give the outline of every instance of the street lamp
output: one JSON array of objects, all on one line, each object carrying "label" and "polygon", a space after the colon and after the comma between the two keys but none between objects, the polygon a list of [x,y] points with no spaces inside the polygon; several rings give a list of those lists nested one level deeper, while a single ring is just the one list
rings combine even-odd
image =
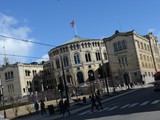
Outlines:
[{"label": "street lamp", "polygon": [[3,91],[4,85],[0,85],[1,91],[3,93],[1,93],[3,97],[3,104],[4,114],[4,118],[7,118],[5,109],[4,98],[4,92]]},{"label": "street lamp", "polygon": [[45,101],[47,101],[46,94],[45,96],[44,89],[43,82],[42,78],[40,82],[41,84],[41,90],[44,95],[45,99]]}]

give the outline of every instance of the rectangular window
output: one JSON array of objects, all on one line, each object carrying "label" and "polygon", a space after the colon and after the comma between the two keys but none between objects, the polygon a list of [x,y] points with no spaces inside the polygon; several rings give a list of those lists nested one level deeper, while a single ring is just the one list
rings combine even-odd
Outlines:
[{"label": "rectangular window", "polygon": [[117,43],[114,43],[114,50],[115,52],[118,51],[118,47]]},{"label": "rectangular window", "polygon": [[126,42],[124,41],[122,41],[122,47],[123,51],[125,49],[127,49],[126,44]]},{"label": "rectangular window", "polygon": [[118,42],[118,50],[122,50],[121,42]]}]

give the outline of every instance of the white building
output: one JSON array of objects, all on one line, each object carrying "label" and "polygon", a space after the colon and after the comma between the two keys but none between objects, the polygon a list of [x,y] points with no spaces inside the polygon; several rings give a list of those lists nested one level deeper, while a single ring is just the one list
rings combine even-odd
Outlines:
[{"label": "white building", "polygon": [[[35,80],[35,79],[40,81],[42,77],[43,65],[38,64],[34,63],[29,64],[21,63],[17,63],[13,64],[9,64],[1,67],[0,70],[0,77],[2,85],[4,85],[4,94],[5,100],[8,100],[8,98],[11,98],[19,96],[19,97],[23,97],[34,92],[36,90],[34,89],[36,85],[34,85],[36,84],[32,81]],[[40,83],[41,82],[37,83],[37,86],[41,87]]]}]

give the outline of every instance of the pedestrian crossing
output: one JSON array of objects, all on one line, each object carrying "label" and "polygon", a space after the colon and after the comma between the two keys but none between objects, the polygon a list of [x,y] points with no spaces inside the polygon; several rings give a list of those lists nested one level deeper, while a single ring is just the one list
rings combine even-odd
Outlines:
[{"label": "pedestrian crossing", "polygon": [[160,103],[160,100],[155,100],[153,101],[148,101],[140,102],[130,103],[122,105],[117,105],[117,104],[114,106],[112,106],[104,108],[103,109],[98,111],[96,110],[93,112],[90,111],[92,110],[88,110],[83,112],[77,115],[80,116],[88,114],[91,114],[95,112],[96,112],[111,111],[117,109],[124,109],[136,107],[142,107],[148,105],[154,105]]}]

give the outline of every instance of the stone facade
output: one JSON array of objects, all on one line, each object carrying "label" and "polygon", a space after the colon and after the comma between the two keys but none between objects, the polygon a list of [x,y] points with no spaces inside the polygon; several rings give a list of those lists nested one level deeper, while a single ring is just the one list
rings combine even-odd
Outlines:
[{"label": "stone facade", "polygon": [[160,58],[158,41],[156,37],[155,38],[151,32],[147,35],[143,36],[138,34],[133,30],[133,31],[126,32],[122,32],[116,31],[115,34],[110,37],[106,38],[103,39],[108,53],[109,59],[109,63],[111,71],[115,84],[120,85],[127,83],[126,84],[130,83],[139,84],[143,83],[143,81],[147,84],[153,81],[154,81],[154,76],[153,78],[154,73],[160,69]]},{"label": "stone facade", "polygon": [[[106,63],[108,62],[108,58],[106,50],[104,43],[102,39],[86,39],[75,36],[75,38],[65,44],[59,46],[52,49],[48,52],[51,63],[51,65],[53,69],[53,73],[58,84],[61,82],[63,82],[63,72],[62,67],[65,67],[64,68],[64,73],[65,79],[68,85],[76,86],[83,85],[90,80],[94,80],[99,79],[100,76],[99,71],[100,66],[102,66],[102,63]],[[62,65],[63,62],[63,66]]]}]

